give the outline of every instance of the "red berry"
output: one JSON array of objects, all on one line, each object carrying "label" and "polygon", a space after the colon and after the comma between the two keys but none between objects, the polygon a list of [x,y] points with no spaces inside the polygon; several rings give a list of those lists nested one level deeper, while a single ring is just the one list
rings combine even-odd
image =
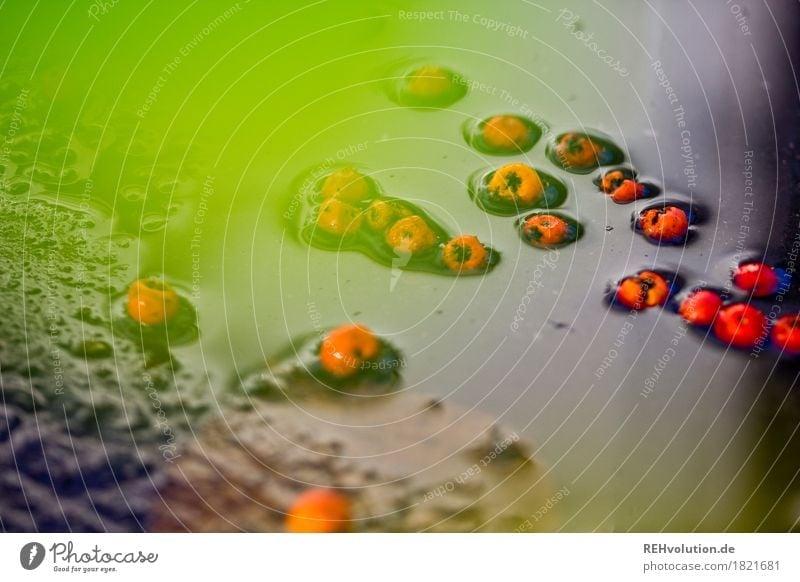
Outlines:
[{"label": "red berry", "polygon": [[714,333],[718,339],[732,346],[740,348],[752,348],[765,333],[766,325],[766,319],[763,313],[757,308],[749,305],[739,303],[722,308],[719,312],[713,326]]},{"label": "red berry", "polygon": [[614,202],[620,204],[625,204],[644,197],[646,193],[646,186],[633,180],[626,180],[611,193],[611,197]]},{"label": "red berry", "polygon": [[679,309],[680,315],[689,323],[694,325],[707,326],[711,325],[721,307],[723,302],[721,297],[717,292],[705,289],[701,289],[690,293],[681,303]]},{"label": "red berry", "polygon": [[785,315],[777,319],[772,329],[771,336],[773,342],[777,348],[784,352],[791,354],[800,354],[800,314]]},{"label": "red berry", "polygon": [[772,267],[758,262],[741,263],[735,270],[733,276],[733,284],[737,287],[752,294],[752,296],[759,297],[771,295],[776,292],[780,283],[780,277]]}]

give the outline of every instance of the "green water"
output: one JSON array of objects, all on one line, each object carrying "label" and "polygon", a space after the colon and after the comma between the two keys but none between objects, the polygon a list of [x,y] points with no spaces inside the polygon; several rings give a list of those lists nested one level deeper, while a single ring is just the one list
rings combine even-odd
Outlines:
[{"label": "green water", "polygon": [[[496,39],[477,24],[466,30],[460,22],[422,24],[398,19],[397,7],[387,3],[362,6],[345,2],[296,3],[295,10],[242,2],[229,5],[137,6],[122,2],[99,9],[75,5],[69,10],[56,4],[10,7],[6,26],[20,34],[5,36],[7,97],[26,89],[35,105],[23,110],[28,135],[13,142],[18,155],[26,154],[34,173],[28,194],[79,208],[86,204],[109,221],[107,235],[130,242],[137,273],[160,273],[190,289],[203,321],[203,364],[222,373],[259,360],[311,326],[310,307],[318,309],[326,326],[354,316],[370,321],[386,334],[405,330],[383,308],[389,297],[390,272],[360,259],[309,251],[290,238],[283,216],[292,200],[291,183],[305,170],[351,161],[367,165],[388,192],[421,204],[451,229],[491,236],[491,223],[470,206],[462,184],[478,157],[460,141],[459,128],[476,104],[464,110],[423,113],[398,108],[385,97],[386,86],[409,58],[432,59],[477,74],[469,56],[441,41],[473,35]],[[437,292],[414,311],[425,318],[446,302],[469,300],[475,289],[453,296],[454,283],[413,279]],[[385,281],[382,292],[347,287],[377,278]],[[398,291],[395,312],[407,314],[406,298]],[[408,45],[435,36],[442,47]],[[39,141],[35,127],[45,129]]]},{"label": "green water", "polygon": [[[615,382],[594,387],[592,364],[570,372],[599,333],[614,338],[622,321],[600,319],[601,297],[612,271],[607,265],[631,260],[631,237],[608,243],[611,224],[621,236],[627,232],[628,212],[612,213],[585,178],[561,173],[546,159],[545,136],[529,153],[499,159],[471,150],[462,137],[463,126],[495,113],[517,113],[560,129],[592,127],[618,138],[623,149],[636,145],[642,160],[658,150],[641,97],[625,89],[617,72],[599,61],[557,23],[557,5],[436,2],[436,14],[422,21],[416,10],[431,10],[421,2],[6,2],[2,7],[2,129],[13,154],[5,157],[5,194],[19,201],[44,200],[87,212],[86,235],[107,243],[128,268],[128,278],[157,274],[177,285],[198,310],[199,341],[172,349],[186,367],[208,375],[207,390],[230,390],[238,371],[249,370],[284,348],[290,339],[351,320],[366,323],[407,355],[408,368],[403,370],[406,390],[437,393],[469,406],[481,406],[540,441],[545,461],[556,461],[551,475],[555,481],[578,479],[566,514],[578,516],[568,529],[625,528],[640,516],[626,513],[612,517],[625,491],[595,487],[607,479],[621,479],[620,490],[638,479],[611,471],[628,450],[613,440],[630,407],[609,407],[604,399],[617,388]],[[423,208],[449,232],[471,233],[503,254],[500,265],[485,277],[447,278],[424,273],[399,273],[356,253],[335,253],[307,247],[290,226],[297,178],[308,172],[351,163],[367,169],[388,196],[401,197]],[[467,181],[476,171],[520,158],[555,174],[568,185],[569,195],[561,210],[587,227],[578,244],[561,250],[555,261],[547,252],[522,245],[513,219],[480,212],[467,193]],[[445,110],[421,111],[400,107],[387,97],[387,87],[412,62],[443,63],[470,81],[468,96]],[[632,69],[646,61],[633,39],[618,40],[613,17],[600,10],[585,8],[598,39]],[[544,286],[536,292],[536,310],[527,313],[528,335],[508,331],[531,280]],[[669,503],[646,524],[667,523],[681,503],[671,492]],[[649,507],[654,491],[639,491],[634,507]],[[715,492],[701,500],[714,522]],[[564,289],[580,289],[575,301],[558,302]],[[679,524],[693,524],[690,507],[678,519]],[[723,473],[739,461],[725,458],[718,464]],[[116,305],[120,287],[108,293],[109,305]],[[724,395],[718,395],[707,406],[714,411]],[[644,245],[633,250],[634,256],[650,252]],[[597,318],[581,329],[581,317]]]}]

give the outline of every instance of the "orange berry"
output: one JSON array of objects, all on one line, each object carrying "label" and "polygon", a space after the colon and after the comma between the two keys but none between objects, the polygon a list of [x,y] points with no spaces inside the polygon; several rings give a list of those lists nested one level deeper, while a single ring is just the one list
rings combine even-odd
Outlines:
[{"label": "orange berry", "polygon": [[504,166],[495,171],[489,182],[487,189],[491,194],[508,202],[521,203],[525,205],[532,205],[541,198],[544,192],[544,187],[536,170],[527,165],[520,163],[512,163]]},{"label": "orange berry", "polygon": [[300,494],[288,510],[285,519],[285,531],[291,533],[335,533],[347,530],[350,517],[350,500],[343,494],[329,489],[315,488]]},{"label": "orange berry", "polygon": [[547,247],[560,245],[566,241],[570,235],[570,225],[560,217],[549,214],[536,214],[526,219],[522,226],[523,233],[527,240],[533,245]]},{"label": "orange berry", "polygon": [[479,269],[485,267],[488,261],[488,252],[476,236],[470,235],[461,235],[453,238],[446,244],[443,250],[443,262],[446,267],[452,271],[473,270]]},{"label": "orange berry", "polygon": [[338,327],[329,332],[322,342],[320,349],[320,363],[324,370],[335,377],[344,378],[351,376],[357,372],[365,361],[369,361],[377,357],[381,350],[381,341],[367,328],[357,324],[349,324]]},{"label": "orange berry", "polygon": [[563,135],[559,138],[555,148],[555,152],[562,165],[567,167],[584,168],[597,166],[602,152],[602,147],[597,144],[589,137],[583,134],[570,132]]},{"label": "orange berry", "polygon": [[399,80],[395,95],[398,102],[403,105],[422,107],[441,107],[451,104],[463,97],[467,92],[467,84],[461,76],[451,70],[441,66],[432,64],[426,64],[408,72]]},{"label": "orange berry", "polygon": [[359,228],[361,216],[358,209],[336,198],[329,198],[321,203],[319,207],[316,224],[320,229],[333,235],[342,236],[351,234]]},{"label": "orange berry", "polygon": [[645,237],[655,242],[675,243],[684,241],[688,232],[689,219],[685,211],[677,206],[666,206],[662,208],[655,208],[643,211],[639,216],[638,225]]},{"label": "orange berry", "polygon": [[367,209],[366,214],[366,221],[370,228],[375,231],[383,231],[388,227],[395,215],[395,209],[392,204],[384,200],[374,200]]},{"label": "orange berry", "polygon": [[451,73],[442,67],[435,65],[425,65],[416,69],[407,75],[406,80],[406,90],[408,94],[416,98],[427,99],[435,99],[441,97],[451,90],[453,82]]},{"label": "orange berry", "polygon": [[624,204],[632,202],[645,196],[646,190],[646,186],[643,184],[630,179],[628,180],[624,180],[611,194],[611,198],[615,203]]},{"label": "orange berry", "polygon": [[180,305],[177,293],[170,285],[156,278],[144,278],[136,281],[129,287],[127,298],[127,311],[131,318],[143,325],[157,325],[169,321],[178,311]]},{"label": "orange berry", "polygon": [[370,187],[365,177],[359,172],[353,168],[347,167],[336,170],[328,176],[323,184],[321,191],[324,198],[330,198],[335,197],[347,202],[354,203],[360,202],[369,196],[370,192]]},{"label": "orange berry", "polygon": [[649,271],[642,271],[638,275],[625,278],[619,283],[615,297],[619,303],[631,309],[640,310],[650,307],[663,305],[668,300],[670,288],[665,278],[657,273]]},{"label": "orange berry", "polygon": [[437,236],[424,219],[417,215],[414,215],[398,220],[388,231],[386,239],[389,246],[396,251],[407,252],[414,254],[430,249],[437,243]]},{"label": "orange berry", "polygon": [[607,194],[613,193],[622,183],[628,179],[622,170],[613,170],[604,174],[600,182],[600,187],[603,192]]},{"label": "orange berry", "polygon": [[518,117],[511,115],[499,115],[491,118],[484,123],[481,130],[484,142],[489,146],[499,150],[512,151],[523,150],[530,146],[530,130],[526,123]]}]

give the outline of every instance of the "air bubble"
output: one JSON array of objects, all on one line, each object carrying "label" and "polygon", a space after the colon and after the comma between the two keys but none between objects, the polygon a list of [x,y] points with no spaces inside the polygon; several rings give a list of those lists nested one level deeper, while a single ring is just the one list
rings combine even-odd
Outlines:
[{"label": "air bubble", "polygon": [[143,217],[141,223],[141,230],[147,233],[154,233],[162,230],[167,226],[168,218],[160,214],[150,214]]}]

